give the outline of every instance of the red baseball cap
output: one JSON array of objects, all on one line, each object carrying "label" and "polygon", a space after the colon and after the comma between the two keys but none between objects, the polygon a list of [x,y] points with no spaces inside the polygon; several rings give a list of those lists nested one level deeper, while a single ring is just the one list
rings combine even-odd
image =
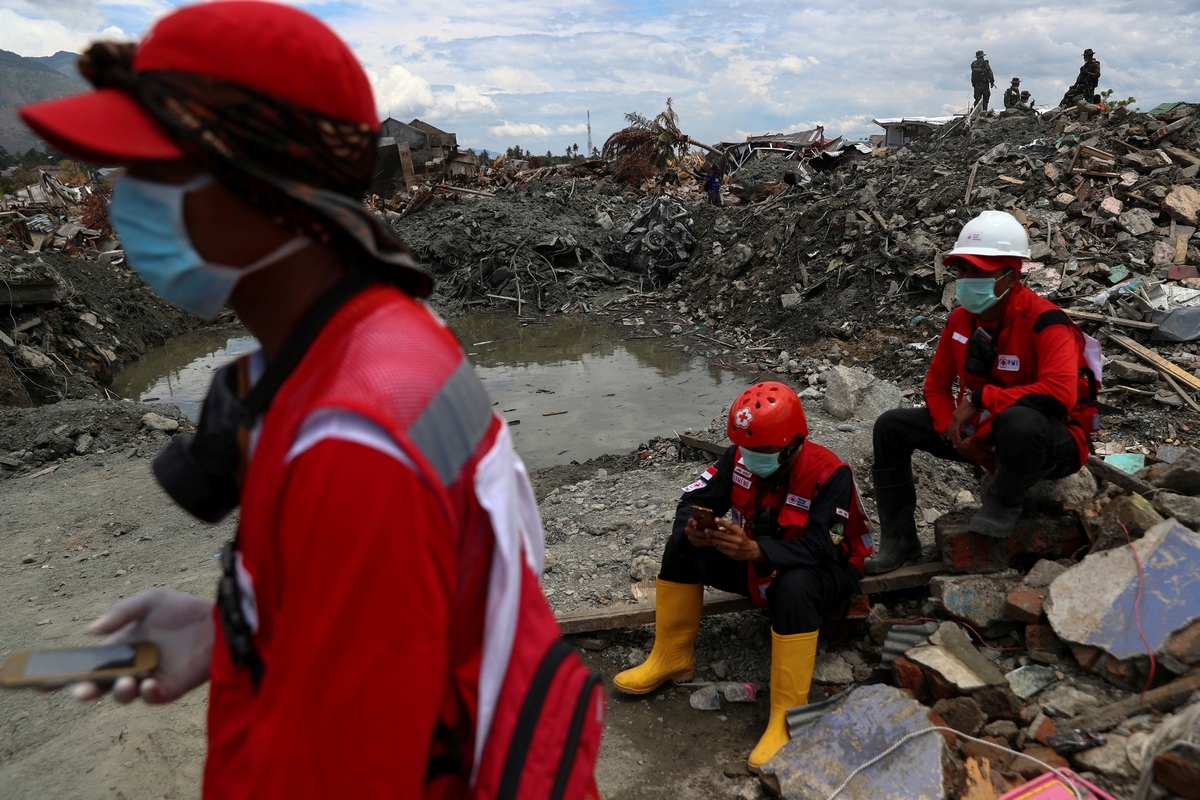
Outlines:
[{"label": "red baseball cap", "polygon": [[[135,72],[163,70],[210,76],[245,86],[339,120],[368,125],[373,132],[380,129],[373,96],[365,71],[347,45],[325,24],[312,15],[289,6],[256,0],[226,0],[181,8],[158,21],[141,40],[134,58]],[[55,148],[92,162],[119,164],[136,160],[162,160],[184,158],[184,153],[163,127],[131,95],[119,89],[102,88],[81,95],[25,106],[18,111],[26,124]]]}]

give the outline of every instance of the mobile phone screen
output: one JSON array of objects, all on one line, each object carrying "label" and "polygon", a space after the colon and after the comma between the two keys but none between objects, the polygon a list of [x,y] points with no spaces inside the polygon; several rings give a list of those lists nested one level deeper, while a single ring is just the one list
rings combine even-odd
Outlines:
[{"label": "mobile phone screen", "polygon": [[137,650],[136,645],[112,645],[88,648],[42,651],[31,652],[26,661],[22,677],[29,678],[48,676],[81,674],[101,670],[131,668],[135,665]]}]

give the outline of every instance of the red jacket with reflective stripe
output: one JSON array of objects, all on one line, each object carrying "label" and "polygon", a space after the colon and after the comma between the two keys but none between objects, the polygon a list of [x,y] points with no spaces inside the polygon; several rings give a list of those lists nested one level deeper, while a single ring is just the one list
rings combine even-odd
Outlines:
[{"label": "red jacket with reflective stripe", "polygon": [[[1089,418],[1096,411],[1079,403],[1079,376],[1082,354],[1076,327],[1059,307],[1018,283],[1012,290],[1000,319],[986,323],[960,306],[953,311],[943,331],[925,380],[924,395],[936,432],[947,432],[953,412],[962,401],[973,395],[983,409],[972,422],[973,438],[984,443],[992,439],[991,424],[993,417],[1020,401],[1056,417]],[[966,371],[969,341],[979,326],[994,331],[995,358],[989,375],[979,375]],[[1080,464],[1085,463],[1091,450],[1087,433],[1079,424],[1067,424],[1080,449]]]},{"label": "red jacket with reflective stripe", "polygon": [[[242,493],[238,548],[253,583],[259,623],[254,642],[266,666],[261,686],[255,691],[247,670],[234,669],[218,618],[212,664],[208,754],[203,785],[206,798],[428,797],[425,775],[435,724],[440,719],[454,732],[468,759],[473,751],[488,578],[494,539],[490,519],[474,493],[474,469],[496,440],[502,427],[453,334],[423,305],[394,289],[376,286],[355,297],[331,319],[277,395],[263,420]],[[338,409],[360,415],[384,428],[416,468],[345,441],[320,444],[290,462],[286,459],[301,424],[317,409]],[[323,464],[342,466],[346,473],[321,475]],[[409,585],[421,585],[420,600],[410,598]]]}]

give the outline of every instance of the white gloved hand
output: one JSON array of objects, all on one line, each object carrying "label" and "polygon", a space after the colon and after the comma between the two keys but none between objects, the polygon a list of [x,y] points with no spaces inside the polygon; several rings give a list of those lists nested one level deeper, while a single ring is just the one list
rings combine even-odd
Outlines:
[{"label": "white gloved hand", "polygon": [[[143,642],[152,642],[158,647],[158,664],[148,677],[140,680],[131,676],[118,677],[111,688],[114,699],[126,704],[140,696],[148,703],[168,703],[208,680],[214,639],[213,602],[193,595],[159,588],[151,588],[114,604],[103,615],[88,626],[87,632],[94,635],[111,634],[103,641],[104,645]],[[99,699],[109,688],[90,681],[74,684],[72,695],[80,701]]]}]

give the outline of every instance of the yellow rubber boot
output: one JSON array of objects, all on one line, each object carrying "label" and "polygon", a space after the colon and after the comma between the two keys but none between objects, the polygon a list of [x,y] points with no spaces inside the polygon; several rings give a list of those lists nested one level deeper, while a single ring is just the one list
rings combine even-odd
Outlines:
[{"label": "yellow rubber boot", "polygon": [[817,652],[818,631],[782,636],[772,631],[772,646],[770,692],[770,715],[766,730],[748,759],[748,767],[755,772],[777,752],[790,739],[786,715],[787,710],[807,703]]},{"label": "yellow rubber boot", "polygon": [[639,666],[620,673],[613,679],[617,689],[625,693],[639,695],[650,693],[666,681],[688,681],[694,676],[695,664],[693,648],[702,613],[703,584],[682,584],[656,579],[656,633],[653,648],[648,658]]}]

